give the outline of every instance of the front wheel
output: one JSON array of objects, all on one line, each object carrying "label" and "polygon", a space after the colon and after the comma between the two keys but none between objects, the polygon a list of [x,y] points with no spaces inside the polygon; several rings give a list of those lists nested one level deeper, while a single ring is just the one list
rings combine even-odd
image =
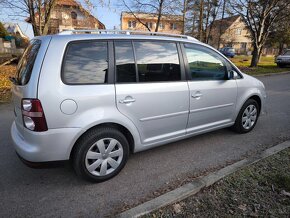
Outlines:
[{"label": "front wheel", "polygon": [[111,178],[115,176],[119,173],[126,163],[129,155],[129,146],[128,142],[126,138],[121,132],[116,129],[112,128],[97,128],[90,131],[83,136],[81,138],[77,143],[72,158],[74,168],[77,175],[87,180],[95,182],[102,182]]},{"label": "front wheel", "polygon": [[239,133],[247,133],[251,131],[255,126],[257,122],[260,110],[258,103],[253,99],[248,99],[250,100],[247,100],[241,109],[237,117],[234,126],[231,128],[235,131]]}]

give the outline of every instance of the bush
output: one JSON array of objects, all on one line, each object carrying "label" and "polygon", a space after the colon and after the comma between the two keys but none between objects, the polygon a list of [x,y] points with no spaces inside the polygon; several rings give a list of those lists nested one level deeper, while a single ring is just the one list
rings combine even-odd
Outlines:
[{"label": "bush", "polygon": [[3,37],[8,36],[8,32],[7,31],[4,27],[2,23],[0,21],[0,38],[5,38]]}]

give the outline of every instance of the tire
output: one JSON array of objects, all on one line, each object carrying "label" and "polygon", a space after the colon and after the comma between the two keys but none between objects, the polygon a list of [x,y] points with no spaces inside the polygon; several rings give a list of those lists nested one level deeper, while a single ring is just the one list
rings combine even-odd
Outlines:
[{"label": "tire", "polygon": [[72,157],[72,161],[73,167],[77,175],[82,178],[89,181],[94,182],[102,182],[112,178],[118,174],[125,165],[128,159],[129,155],[129,146],[128,142],[126,138],[119,130],[113,128],[107,127],[99,128],[93,129],[86,133],[77,141],[76,146],[73,152]]},{"label": "tire", "polygon": [[[260,109],[259,104],[253,99],[248,99],[244,104],[241,109],[235,121],[235,123],[232,127],[232,131],[233,129],[235,132],[243,134],[246,133],[250,132],[255,126],[258,120]],[[248,115],[246,114],[249,113]],[[247,109],[247,113],[246,111]]]},{"label": "tire", "polygon": [[277,65],[279,68],[283,68],[284,66],[284,64],[279,64],[281,63],[277,64]]}]

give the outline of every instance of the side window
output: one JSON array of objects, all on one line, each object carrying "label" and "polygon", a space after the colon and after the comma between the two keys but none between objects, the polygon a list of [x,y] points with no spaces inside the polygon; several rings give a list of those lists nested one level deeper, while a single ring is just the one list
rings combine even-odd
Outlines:
[{"label": "side window", "polygon": [[100,42],[88,41],[86,42],[74,42],[69,44],[67,50],[64,60],[63,64],[62,77],[63,81],[67,84],[100,84],[107,83],[108,71],[108,55],[107,42]]},{"label": "side window", "polygon": [[175,81],[181,80],[181,73],[178,55],[176,43],[170,42],[140,42],[136,41],[134,44],[136,55],[136,59],[137,63],[138,71],[139,82]]},{"label": "side window", "polygon": [[136,82],[136,73],[134,57],[132,43],[131,41],[115,41],[115,50],[116,70],[116,81],[121,83],[124,82]]},{"label": "side window", "polygon": [[191,79],[192,80],[222,80],[226,79],[227,72],[227,68],[226,66],[220,57],[209,49],[205,48],[202,47],[197,45],[185,44],[184,47],[185,47],[185,51],[188,62]]}]

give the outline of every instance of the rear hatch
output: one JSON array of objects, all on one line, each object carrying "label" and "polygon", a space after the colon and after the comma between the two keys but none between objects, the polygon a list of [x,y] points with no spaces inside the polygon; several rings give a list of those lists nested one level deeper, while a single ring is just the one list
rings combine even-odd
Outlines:
[{"label": "rear hatch", "polygon": [[14,106],[14,110],[16,126],[20,132],[23,127],[23,124],[21,106],[23,98],[37,98],[37,90],[39,74],[41,69],[42,62],[48,45],[51,37],[44,37],[40,37],[40,39],[36,38],[36,39],[31,40],[28,46],[24,52],[18,64],[17,69],[16,77],[11,79],[13,83],[12,88],[12,99]]}]

